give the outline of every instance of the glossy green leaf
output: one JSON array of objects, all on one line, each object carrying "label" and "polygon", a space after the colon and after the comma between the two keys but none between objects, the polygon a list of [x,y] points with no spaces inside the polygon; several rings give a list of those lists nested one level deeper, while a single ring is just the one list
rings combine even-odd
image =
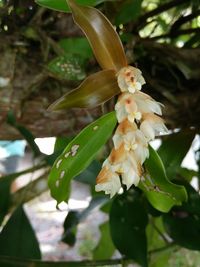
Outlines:
[{"label": "glossy green leaf", "polygon": [[[54,0],[56,1],[50,0],[36,0],[36,3],[44,7],[55,10],[65,12],[70,12],[69,6],[68,5],[66,1],[67,0]],[[94,6],[99,4],[105,1],[106,0],[77,0],[78,3],[81,4],[85,5]]]},{"label": "glossy green leaf", "polygon": [[49,107],[49,110],[58,110],[70,108],[74,107],[83,108],[91,108],[101,104],[109,99],[115,95],[119,93],[120,90],[117,83],[114,71],[112,70],[104,70],[91,75],[85,80],[81,83],[79,87],[66,94],[56,101]]},{"label": "glossy green leaf", "polygon": [[188,194],[188,202],[180,207],[174,207],[170,213],[164,215],[163,219],[165,227],[168,233],[173,240],[179,245],[186,248],[193,250],[200,250],[200,238],[199,240],[200,232],[200,198],[199,193],[194,190],[188,183],[186,187]]},{"label": "glossy green leaf", "polygon": [[82,37],[78,37],[74,38],[65,38],[60,40],[59,43],[59,44],[64,51],[69,54],[79,55],[85,59],[88,59],[92,57],[93,55],[93,53],[89,43],[87,39]]},{"label": "glossy green leaf", "polygon": [[69,54],[65,54],[65,55],[57,57],[50,62],[47,67],[50,72],[55,76],[61,79],[72,80],[83,80],[86,76],[86,74],[84,68],[84,59],[79,56],[77,56]]},{"label": "glossy green leaf", "polygon": [[100,148],[104,145],[111,135],[115,127],[116,123],[116,117],[114,112],[112,112],[103,116],[85,128],[69,143],[64,151],[54,164],[50,173],[48,182],[51,194],[59,203],[67,200],[68,196],[68,189],[72,178],[76,176],[88,166],[92,161],[95,157]]},{"label": "glossy green leaf", "polygon": [[115,249],[115,247],[112,241],[110,234],[110,227],[108,222],[104,222],[106,223],[101,224],[99,228],[100,228],[100,230],[101,236],[99,241],[97,245],[93,251],[93,259],[96,260],[100,260],[107,259],[111,258],[114,253]]},{"label": "glossy green leaf", "polygon": [[34,231],[21,205],[14,212],[10,218],[0,234],[0,255],[2,255],[20,258],[41,259],[41,255],[38,242],[35,235]]},{"label": "glossy green leaf", "polygon": [[183,201],[187,201],[187,193],[184,187],[179,185],[174,184],[168,180],[163,164],[159,156],[155,150],[151,147],[149,147],[150,154],[149,158],[145,162],[145,168],[147,173],[141,181],[139,186],[143,191],[149,201],[154,208],[162,212],[167,212],[175,205],[181,205]]},{"label": "glossy green leaf", "polygon": [[110,226],[111,236],[114,244],[119,251],[128,258],[132,259],[140,264],[141,266],[146,267],[147,265],[147,242],[146,238],[145,229],[147,225],[148,219],[147,214],[143,205],[142,200],[138,192],[134,192],[134,190],[129,190],[123,194],[116,197],[113,202],[110,212]]},{"label": "glossy green leaf", "polygon": [[164,138],[160,147],[158,150],[158,153],[161,158],[166,169],[166,171],[167,175],[170,180],[175,178],[177,171],[178,171],[183,160],[190,148],[195,135],[194,131],[189,131],[187,132],[181,132],[169,135]]},{"label": "glossy green leaf", "polygon": [[98,62],[103,69],[111,69],[118,70],[127,65],[127,63],[123,47],[119,37],[112,25],[109,21],[101,12],[96,9],[91,7],[87,7],[76,4],[74,0],[68,0],[68,2],[72,11],[73,16],[75,21],[78,25],[83,31],[88,39],[90,43],[96,58]]},{"label": "glossy green leaf", "polygon": [[133,21],[139,16],[141,12],[141,8],[142,0],[130,0],[132,1],[127,1],[122,7],[117,15],[115,19],[115,21],[117,25],[122,24],[129,23],[127,22]]}]

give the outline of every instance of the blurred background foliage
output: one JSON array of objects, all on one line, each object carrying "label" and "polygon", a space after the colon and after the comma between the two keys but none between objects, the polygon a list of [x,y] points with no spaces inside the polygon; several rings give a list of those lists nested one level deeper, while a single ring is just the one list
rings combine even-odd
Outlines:
[{"label": "blurred background foliage", "polygon": [[[63,266],[125,266],[135,261],[142,266],[158,267],[173,266],[200,266],[200,241],[200,215],[199,176],[200,154],[198,147],[195,153],[197,169],[183,168],[181,164],[195,139],[199,146],[200,112],[200,0],[128,0],[82,1],[77,2],[95,6],[105,14],[116,28],[121,38],[130,65],[138,66],[142,71],[146,81],[144,91],[165,105],[164,118],[171,134],[160,139],[161,145],[158,152],[164,164],[167,176],[171,180],[186,187],[189,202],[174,207],[166,214],[154,209],[140,190],[131,189],[130,191],[111,200],[100,194],[93,193],[95,178],[100,168],[100,163],[107,151],[107,146],[98,154],[97,158],[85,171],[74,179],[80,182],[89,185],[92,197],[89,206],[81,212],[69,211],[63,225],[62,241],[71,246],[75,245],[78,226],[97,206],[110,218],[100,226],[101,237],[97,246],[93,249],[90,243],[86,244],[87,250],[86,255],[93,261],[74,263],[70,262]],[[29,220],[22,205],[48,190],[46,182],[50,167],[76,133],[86,125],[99,117],[103,113],[113,110],[114,100],[108,101],[104,106],[86,110],[75,109],[54,113],[47,111],[48,105],[76,86],[86,77],[99,69],[87,40],[73,21],[65,1],[61,0],[26,0],[0,0],[0,140],[13,141],[19,139],[25,139],[34,159],[34,165],[20,172],[12,173],[5,172],[0,179],[0,220],[2,224],[0,236],[0,266],[61,266],[40,262],[41,254],[38,242]],[[47,155],[41,152],[35,141],[35,137],[50,137],[57,137],[53,154]],[[36,179],[13,191],[13,182],[21,175],[38,171],[40,172]],[[115,253],[116,249],[121,253],[122,258],[109,260]],[[195,176],[197,181],[195,189],[190,185]]]}]

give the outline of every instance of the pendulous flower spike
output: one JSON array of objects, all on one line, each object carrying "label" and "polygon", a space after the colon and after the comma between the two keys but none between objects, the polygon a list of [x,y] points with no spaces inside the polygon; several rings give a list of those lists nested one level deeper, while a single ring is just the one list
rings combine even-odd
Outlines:
[{"label": "pendulous flower spike", "polygon": [[[113,148],[109,157],[104,163],[103,168],[106,168],[112,172],[113,182],[116,181],[115,174],[121,177],[121,183],[125,185],[128,190],[133,185],[137,186],[142,176],[142,165],[149,156],[148,142],[153,139],[161,132],[166,133],[167,129],[161,117],[157,116],[162,114],[161,107],[162,105],[148,95],[141,92],[140,91],[145,81],[140,70],[130,66],[121,69],[117,74],[118,85],[121,90],[121,93],[115,106],[117,120],[119,124],[113,137],[114,148]],[[112,197],[114,193],[117,193],[116,187],[110,188],[111,184],[111,176],[104,175],[104,179],[102,180],[97,179],[96,189],[105,191],[106,193],[110,192],[110,196]],[[119,189],[119,183],[117,187]]]}]

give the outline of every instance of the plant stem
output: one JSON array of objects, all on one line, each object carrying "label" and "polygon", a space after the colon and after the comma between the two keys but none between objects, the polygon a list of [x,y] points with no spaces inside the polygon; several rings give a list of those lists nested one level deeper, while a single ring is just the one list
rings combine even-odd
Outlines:
[{"label": "plant stem", "polygon": [[48,165],[45,163],[43,163],[35,166],[22,171],[7,175],[1,177],[0,179],[6,179],[12,181],[16,179],[18,177],[25,174],[33,172],[42,168],[46,167]]}]

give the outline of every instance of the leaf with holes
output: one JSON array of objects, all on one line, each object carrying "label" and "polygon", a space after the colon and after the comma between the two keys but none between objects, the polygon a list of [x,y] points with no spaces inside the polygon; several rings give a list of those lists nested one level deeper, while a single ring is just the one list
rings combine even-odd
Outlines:
[{"label": "leaf with holes", "polygon": [[58,158],[55,162],[52,168],[51,172],[49,176],[48,182],[52,197],[54,197],[57,201],[59,203],[63,201],[67,201],[68,197],[68,190],[70,183],[71,179],[73,178],[86,168],[92,161],[95,157],[100,148],[104,145],[111,135],[114,129],[117,122],[115,112],[111,112],[103,116],[85,128],[68,144],[66,148],[63,152]]},{"label": "leaf with holes", "polygon": [[153,207],[160,211],[164,212],[168,212],[174,205],[181,205],[183,201],[187,201],[187,193],[184,186],[177,185],[169,181],[166,174],[163,164],[158,154],[153,148],[149,146],[150,157],[145,161],[146,176],[141,179],[139,186],[144,192],[147,198]]},{"label": "leaf with holes", "polygon": [[69,54],[65,54],[65,55],[57,57],[54,59],[48,64],[47,68],[51,73],[54,76],[61,79],[72,80],[81,80],[85,78],[86,76],[84,69],[84,62],[85,60],[79,56],[77,56]]}]

